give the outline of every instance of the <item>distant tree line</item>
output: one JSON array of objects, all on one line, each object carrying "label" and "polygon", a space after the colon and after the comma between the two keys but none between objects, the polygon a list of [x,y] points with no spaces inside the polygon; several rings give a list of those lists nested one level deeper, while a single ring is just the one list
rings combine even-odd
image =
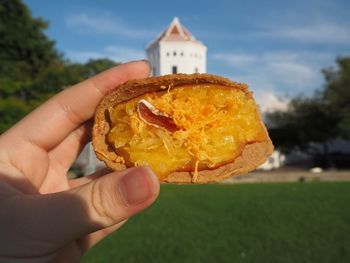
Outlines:
[{"label": "distant tree line", "polygon": [[103,59],[91,60],[84,64],[78,63],[73,63],[64,58],[63,54],[57,51],[55,47],[55,42],[48,38],[44,31],[48,28],[48,23],[40,18],[34,18],[29,10],[21,0],[1,0],[0,3],[0,134],[20,119],[37,106],[50,97],[65,88],[70,86],[117,64],[109,59]]}]

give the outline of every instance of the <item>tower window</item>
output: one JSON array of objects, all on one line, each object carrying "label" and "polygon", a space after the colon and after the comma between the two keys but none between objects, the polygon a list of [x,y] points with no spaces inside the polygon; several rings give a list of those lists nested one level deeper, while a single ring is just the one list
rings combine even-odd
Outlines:
[{"label": "tower window", "polygon": [[198,73],[199,71],[197,67],[196,67],[194,71],[196,72],[194,73]]},{"label": "tower window", "polygon": [[176,56],[177,54],[175,50],[173,53],[173,56]]},{"label": "tower window", "polygon": [[184,56],[184,53],[182,52],[181,51],[180,56]]},{"label": "tower window", "polygon": [[169,56],[171,54],[168,52],[167,51],[166,56]]},{"label": "tower window", "polygon": [[172,66],[172,74],[177,74],[177,66]]}]

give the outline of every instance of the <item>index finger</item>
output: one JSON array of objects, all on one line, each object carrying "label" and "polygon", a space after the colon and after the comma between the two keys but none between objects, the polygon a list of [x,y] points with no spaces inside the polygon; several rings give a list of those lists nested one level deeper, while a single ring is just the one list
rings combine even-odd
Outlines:
[{"label": "index finger", "polygon": [[149,76],[149,64],[145,61],[139,61],[135,62],[131,62],[112,68],[89,79],[73,86],[59,93],[29,114],[12,128],[3,134],[3,138],[7,141],[13,141],[24,140],[36,145],[48,151],[53,148],[74,130],[83,123],[92,117],[97,106],[101,99],[110,91],[120,84],[132,79],[143,78]]}]

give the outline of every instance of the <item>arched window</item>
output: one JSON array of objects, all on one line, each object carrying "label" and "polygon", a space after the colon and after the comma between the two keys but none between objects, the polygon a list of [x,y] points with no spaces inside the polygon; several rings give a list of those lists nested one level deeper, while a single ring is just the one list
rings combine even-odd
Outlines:
[{"label": "arched window", "polygon": [[197,67],[196,67],[194,71],[195,73],[199,73],[199,71]]},{"label": "arched window", "polygon": [[173,56],[176,56],[177,54],[175,50],[173,53]]},{"label": "arched window", "polygon": [[168,51],[166,54],[167,58],[170,54]]},{"label": "arched window", "polygon": [[172,66],[172,74],[177,74],[177,66]]},{"label": "arched window", "polygon": [[180,56],[184,56],[184,53],[182,52],[181,51]]}]

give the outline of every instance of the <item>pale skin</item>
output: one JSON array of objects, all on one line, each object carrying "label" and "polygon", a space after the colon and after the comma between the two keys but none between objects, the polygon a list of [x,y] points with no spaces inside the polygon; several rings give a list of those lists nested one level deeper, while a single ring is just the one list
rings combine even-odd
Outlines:
[{"label": "pale skin", "polygon": [[146,208],[154,202],[159,192],[159,183],[155,175],[149,168],[143,167],[128,169],[121,172],[101,171],[90,176],[72,180],[67,179],[67,172],[85,144],[91,139],[91,119],[98,104],[104,96],[118,85],[130,79],[143,78],[149,76],[149,66],[144,60],[124,64],[106,71],[96,76],[63,91],[39,107],[6,132],[0,136],[0,262],[77,262],[84,253],[101,239],[121,227],[128,218]]}]

